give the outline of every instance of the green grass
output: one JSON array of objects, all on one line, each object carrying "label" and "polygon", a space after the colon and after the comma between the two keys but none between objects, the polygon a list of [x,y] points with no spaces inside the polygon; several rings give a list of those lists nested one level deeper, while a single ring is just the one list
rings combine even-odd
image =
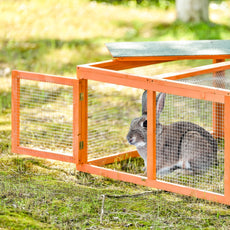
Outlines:
[{"label": "green grass", "polygon": [[120,229],[130,225],[129,229],[147,229],[151,227],[155,229],[169,228],[180,229],[192,229],[215,229],[218,227],[225,229],[230,225],[230,211],[227,206],[222,205],[196,199],[153,190],[152,194],[140,197],[112,198],[106,197],[105,202],[103,220],[100,225],[100,215],[102,204],[102,194],[111,195],[136,194],[147,190],[147,188],[99,177],[95,177],[87,174],[77,172],[72,165],[63,163],[60,166],[58,163],[26,157],[8,157],[1,159],[0,170],[1,188],[0,195],[1,199],[0,226],[9,229],[25,229],[25,225],[28,229],[84,229],[96,227],[97,229],[112,228],[116,228]]},{"label": "green grass", "polygon": [[[11,124],[10,77],[7,73],[8,68],[14,69],[75,77],[76,65],[80,64],[106,60],[111,58],[103,43],[118,41],[150,41],[200,39],[229,39],[230,35],[229,13],[230,3],[226,1],[227,6],[223,9],[219,7],[210,9],[210,23],[186,24],[175,21],[175,10],[171,7],[167,10],[154,7],[133,7],[126,5],[118,5],[102,4],[86,0],[78,1],[63,0],[59,1],[37,0],[32,1],[22,0],[15,1],[9,0],[0,3],[0,102],[0,229],[100,229],[223,229],[228,229],[230,225],[230,211],[228,206],[150,189],[135,185],[77,172],[74,165],[60,162],[39,159],[26,156],[18,156],[11,153],[10,146]],[[106,197],[105,202],[103,220],[100,224],[100,216],[103,194],[119,195],[140,193],[147,190],[153,190],[152,194],[140,197],[131,197],[119,199]],[[206,64],[211,61],[186,61],[186,62],[170,65],[166,64],[158,68],[155,73],[168,69],[175,70]],[[144,164],[140,160],[136,159],[115,164],[118,169],[138,173],[140,168]],[[133,108],[138,104],[133,97],[131,104],[127,99],[122,106],[129,106]],[[43,95],[41,105],[46,103],[47,95]],[[125,99],[130,95],[124,94],[119,100]],[[140,69],[141,73],[152,70]],[[129,119],[123,121],[128,125]],[[120,103],[118,99],[115,103]]]}]

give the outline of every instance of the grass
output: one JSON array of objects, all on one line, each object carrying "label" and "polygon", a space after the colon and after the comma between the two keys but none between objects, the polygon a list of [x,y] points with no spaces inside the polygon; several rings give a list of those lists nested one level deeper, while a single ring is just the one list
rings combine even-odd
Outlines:
[{"label": "grass", "polygon": [[[27,156],[18,156],[12,153],[10,139],[11,132],[10,111],[11,103],[10,99],[11,85],[8,70],[16,69],[75,77],[76,65],[109,59],[111,58],[103,43],[117,41],[129,41],[205,39],[228,39],[230,35],[229,12],[230,5],[227,0],[224,8],[219,5],[211,5],[210,14],[211,23],[189,24],[174,21],[175,17],[174,9],[170,7],[167,11],[153,7],[134,7],[119,5],[102,4],[87,0],[75,1],[22,0],[16,1],[10,0],[0,2],[0,82],[0,216],[0,228],[7,229],[152,229],[228,229],[230,225],[230,211],[228,206],[173,194],[154,190],[135,185],[77,172],[73,164],[44,160]],[[103,220],[100,224],[100,216],[102,204],[101,196],[105,194],[114,195],[135,194],[140,193],[149,189],[154,193],[145,196],[124,198],[106,197],[105,202]],[[119,169],[137,172],[142,163],[136,159],[132,161],[128,160],[116,165]],[[187,61],[180,64],[166,67],[170,69],[186,68],[208,63],[208,61]],[[131,106],[133,109],[138,102],[129,104],[126,93],[120,100],[124,100],[123,106]],[[43,95],[41,105],[46,104],[47,95]],[[167,66],[157,68],[158,73]],[[123,121],[128,125],[129,119]],[[150,71],[141,69],[136,71]]]},{"label": "grass", "polygon": [[2,207],[0,213],[0,226],[10,229],[21,229],[25,226],[32,229],[84,229],[95,228],[99,229],[110,228],[124,228],[129,226],[129,229],[148,229],[151,227],[155,229],[167,228],[183,229],[186,223],[186,229],[214,229],[218,227],[224,229],[228,227],[230,223],[229,217],[230,212],[227,206],[222,205],[196,199],[153,190],[152,194],[136,198],[132,197],[118,199],[113,197],[105,199],[104,214],[102,224],[100,224],[100,215],[102,203],[101,195],[106,194],[111,195],[134,194],[142,192],[148,189],[131,184],[114,181],[104,178],[96,177],[75,171],[74,167],[63,163],[60,165],[56,162],[41,160],[28,157],[8,157],[1,159],[1,171],[0,175],[2,188],[0,194]]}]

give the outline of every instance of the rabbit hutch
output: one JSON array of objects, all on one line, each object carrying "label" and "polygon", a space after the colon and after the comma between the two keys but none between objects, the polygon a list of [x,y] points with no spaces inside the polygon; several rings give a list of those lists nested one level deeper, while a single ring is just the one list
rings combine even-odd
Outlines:
[{"label": "rabbit hutch", "polygon": [[[230,40],[206,40],[202,41],[134,42],[107,43],[106,45],[113,58],[108,61],[77,66],[77,78],[72,78],[20,71],[16,70],[12,72],[12,152],[22,154],[75,163],[77,170],[118,180],[137,184],[222,203],[230,205],[230,60]],[[134,131],[131,122],[137,118],[143,117],[143,107],[146,107],[145,120],[140,124],[145,131],[146,138],[139,146],[145,146],[145,150],[147,166],[143,174],[144,163],[138,152],[138,145],[128,143],[127,133]],[[183,122],[197,128],[187,128],[179,135],[176,127]],[[165,94],[165,99],[162,104],[156,99]],[[144,101],[142,97],[144,90],[146,97]],[[178,147],[169,149],[173,145]],[[161,107],[160,113],[157,107]]]}]

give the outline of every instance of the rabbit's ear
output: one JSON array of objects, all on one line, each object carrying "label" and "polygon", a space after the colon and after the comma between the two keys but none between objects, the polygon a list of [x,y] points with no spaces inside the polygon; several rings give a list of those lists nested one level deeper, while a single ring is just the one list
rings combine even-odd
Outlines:
[{"label": "rabbit's ear", "polygon": [[147,90],[145,90],[142,96],[142,115],[146,115],[147,113]]},{"label": "rabbit's ear", "polygon": [[156,102],[156,112],[158,118],[160,114],[163,110],[165,101],[166,95],[165,93],[160,93],[157,95]]}]

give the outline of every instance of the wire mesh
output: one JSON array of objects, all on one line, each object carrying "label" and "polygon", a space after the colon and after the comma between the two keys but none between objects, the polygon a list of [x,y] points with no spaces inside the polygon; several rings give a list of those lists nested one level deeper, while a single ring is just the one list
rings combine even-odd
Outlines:
[{"label": "wire mesh", "polygon": [[38,82],[30,80],[21,79],[20,82],[20,146],[45,151],[49,151],[64,155],[72,156],[73,154],[72,144],[73,126],[73,91],[72,86],[68,86],[47,82]]},{"label": "wire mesh", "polygon": [[226,70],[224,71],[219,71],[212,73],[199,75],[186,78],[178,80],[177,81],[191,84],[200,85],[216,88],[221,89],[230,89],[230,70]]},{"label": "wire mesh", "polygon": [[[207,191],[224,194],[224,184],[223,180],[224,172],[224,138],[218,140],[218,151],[210,141],[213,140],[217,143],[212,136],[214,128],[213,125],[213,109],[216,105],[207,101],[167,94],[163,111],[160,117],[160,123],[165,127],[174,127],[166,137],[171,137],[168,141],[164,139],[164,151],[159,150],[159,138],[157,135],[157,160],[158,170],[162,168],[159,164],[160,159],[164,158],[165,167],[176,165],[167,175],[157,174],[157,179],[172,183],[196,188]],[[132,120],[141,116],[141,98],[143,90],[103,83],[97,83],[93,81],[89,81],[89,88],[88,92],[89,96],[88,105],[88,149],[90,159],[105,156],[136,149],[136,147],[129,144],[126,138]],[[143,173],[142,169],[144,165],[143,160],[137,161],[133,159],[128,161],[129,167],[138,167],[140,170],[131,169],[131,173]],[[182,122],[192,124],[188,129],[182,128],[183,136],[180,130],[173,124]],[[173,151],[166,152],[171,140],[180,148],[172,149]],[[120,165],[116,165],[110,166],[114,169],[128,170],[121,161]],[[223,120],[223,113],[219,112],[218,119]],[[222,132],[223,127],[218,127],[218,131]],[[224,125],[222,120],[218,125]],[[223,109],[223,104],[219,107]],[[179,140],[176,136],[180,135]]]},{"label": "wire mesh", "polygon": [[[224,184],[223,180],[224,172],[224,143],[223,139],[218,139],[218,150],[216,151],[213,140],[217,142],[211,135],[213,130],[213,115],[212,111],[214,103],[206,101],[166,94],[165,106],[160,118],[160,122],[165,128],[163,132],[164,138],[158,137],[158,144],[157,151],[158,173],[163,168],[167,169],[169,173],[165,175],[158,174],[157,178],[160,180],[213,192],[224,194]],[[219,127],[219,130],[223,130],[223,127]],[[223,119],[223,117],[219,117],[218,119]],[[198,127],[204,128],[204,130]]]},{"label": "wire mesh", "polygon": [[136,117],[140,116],[141,106],[141,96],[142,90],[105,83],[100,83],[93,81],[89,81],[88,94],[88,149],[89,159],[91,159],[123,152],[131,150],[135,150],[135,147],[129,145],[126,139],[126,136],[129,129],[130,120]]},{"label": "wire mesh", "polygon": [[172,73],[188,69],[199,66],[204,65],[212,64],[212,60],[205,59],[203,60],[181,60],[165,62],[157,64],[150,65],[133,68],[120,71],[122,72],[134,74],[140,76],[146,76],[156,78],[157,75],[168,73]]}]

